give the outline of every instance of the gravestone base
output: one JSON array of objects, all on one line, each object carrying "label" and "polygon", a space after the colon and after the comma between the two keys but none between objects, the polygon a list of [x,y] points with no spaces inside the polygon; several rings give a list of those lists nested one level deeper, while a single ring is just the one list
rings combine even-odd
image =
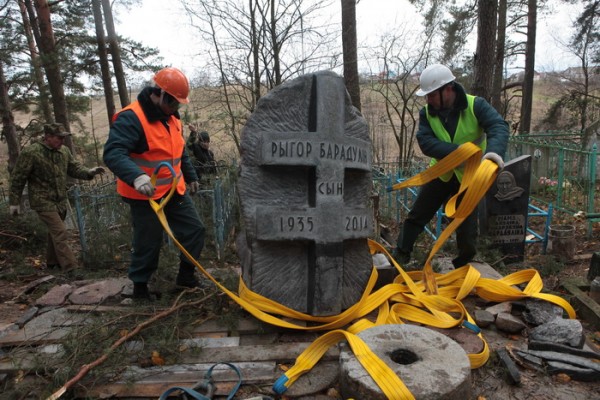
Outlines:
[{"label": "gravestone base", "polygon": [[375,291],[388,284],[393,283],[394,279],[399,274],[396,268],[392,265],[384,254],[378,253],[373,256],[373,264],[377,271],[378,275],[377,281],[373,289]]}]

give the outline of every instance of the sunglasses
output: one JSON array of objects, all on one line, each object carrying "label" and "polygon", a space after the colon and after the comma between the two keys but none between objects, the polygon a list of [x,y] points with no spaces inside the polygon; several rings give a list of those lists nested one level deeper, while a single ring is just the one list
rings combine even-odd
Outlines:
[{"label": "sunglasses", "polygon": [[162,96],[162,98],[163,104],[167,105],[170,108],[174,110],[178,110],[181,105],[177,99],[168,93],[164,91],[162,91],[163,98]]}]

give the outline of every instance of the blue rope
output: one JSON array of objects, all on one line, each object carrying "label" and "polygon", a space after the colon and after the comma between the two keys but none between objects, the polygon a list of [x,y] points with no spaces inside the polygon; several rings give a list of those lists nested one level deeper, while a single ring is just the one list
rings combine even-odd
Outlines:
[{"label": "blue rope", "polygon": [[209,389],[210,387],[214,388],[214,384],[212,378],[212,371],[216,366],[221,364],[226,365],[235,371],[238,376],[238,382],[229,393],[227,400],[231,400],[239,389],[242,383],[242,378],[241,371],[235,365],[225,362],[217,363],[210,367],[206,373],[203,380],[197,383],[193,388],[177,387],[173,387],[168,389],[160,396],[159,400],[166,400],[169,395],[174,392],[179,391],[183,392],[184,395],[192,396],[193,399],[198,400],[211,400],[212,396],[212,393],[207,393],[208,397],[194,390],[201,387]]}]

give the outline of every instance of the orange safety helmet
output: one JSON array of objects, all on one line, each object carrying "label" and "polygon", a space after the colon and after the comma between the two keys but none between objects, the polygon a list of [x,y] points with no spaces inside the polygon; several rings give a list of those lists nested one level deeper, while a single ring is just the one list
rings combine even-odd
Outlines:
[{"label": "orange safety helmet", "polygon": [[173,97],[180,103],[185,104],[189,103],[188,95],[189,93],[189,83],[187,77],[179,69],[171,67],[166,67],[156,73],[153,79],[156,85]]}]

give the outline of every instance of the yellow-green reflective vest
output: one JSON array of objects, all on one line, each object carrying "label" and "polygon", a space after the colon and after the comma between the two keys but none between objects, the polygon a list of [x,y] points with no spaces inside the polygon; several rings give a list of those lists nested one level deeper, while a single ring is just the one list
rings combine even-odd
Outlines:
[{"label": "yellow-green reflective vest", "polygon": [[[460,145],[468,142],[472,142],[477,145],[485,152],[487,142],[483,130],[478,121],[474,113],[474,106],[475,96],[466,94],[468,107],[460,113],[455,134],[453,140],[443,125],[439,117],[430,115],[428,111],[428,106],[426,106],[426,113],[428,121],[436,137],[444,142],[453,143]],[[464,172],[464,167],[460,167],[448,172],[440,177],[441,181],[448,182],[451,178],[453,172],[461,182]],[[429,166],[434,165],[439,161],[433,157]]]}]

